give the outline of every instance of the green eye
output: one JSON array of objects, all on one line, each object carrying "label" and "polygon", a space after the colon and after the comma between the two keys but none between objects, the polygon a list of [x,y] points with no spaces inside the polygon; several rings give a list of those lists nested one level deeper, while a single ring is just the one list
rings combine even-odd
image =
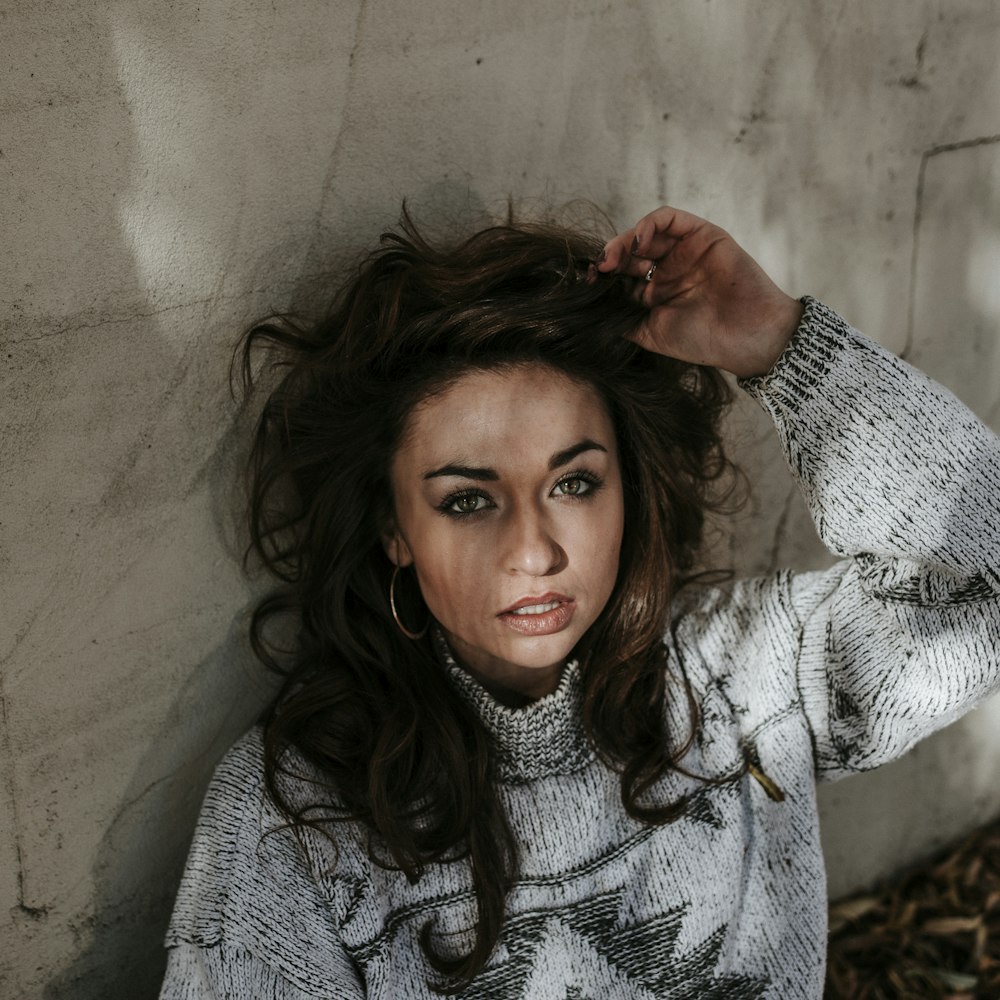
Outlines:
[{"label": "green eye", "polygon": [[597,484],[585,475],[571,475],[559,481],[556,486],[559,495],[574,497],[584,496],[593,491]]},{"label": "green eye", "polygon": [[438,506],[439,511],[449,517],[463,517],[468,514],[477,514],[481,511],[493,506],[493,500],[481,493],[453,493],[450,497],[445,497]]},{"label": "green eye", "polygon": [[473,494],[457,495],[447,502],[447,510],[454,513],[463,514],[469,514],[477,512],[484,509],[490,505],[485,497],[480,494]]},{"label": "green eye", "polygon": [[491,498],[486,494],[473,490],[452,493],[443,499],[437,506],[437,510],[443,515],[453,518],[460,518],[470,515],[479,513],[495,506]]}]

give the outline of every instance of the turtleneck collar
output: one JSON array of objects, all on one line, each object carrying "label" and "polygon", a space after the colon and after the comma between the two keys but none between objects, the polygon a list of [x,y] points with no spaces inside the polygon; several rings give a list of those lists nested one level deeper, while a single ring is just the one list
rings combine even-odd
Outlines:
[{"label": "turtleneck collar", "polygon": [[450,677],[460,695],[476,713],[488,731],[496,758],[499,779],[509,783],[520,783],[539,779],[546,776],[572,773],[585,767],[596,757],[583,735],[581,716],[582,688],[579,664],[575,659],[566,663],[555,691],[523,707],[513,708],[501,704],[472,676],[457,663],[443,636],[436,631],[435,645]]}]

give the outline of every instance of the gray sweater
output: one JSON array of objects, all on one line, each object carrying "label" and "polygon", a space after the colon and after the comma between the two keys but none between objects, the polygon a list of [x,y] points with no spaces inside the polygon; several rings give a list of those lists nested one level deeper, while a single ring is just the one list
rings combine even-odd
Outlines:
[{"label": "gray sweater", "polygon": [[[598,761],[580,731],[580,676],[568,663],[557,691],[524,709],[503,708],[452,662],[444,667],[493,735],[504,805],[520,842],[521,860],[500,943],[486,968],[461,997],[548,1000],[624,998],[816,998],[822,995],[826,941],[826,899],[814,783],[879,766],[962,714],[1000,685],[1000,441],[947,391],[859,334],[823,305],[807,298],[805,318],[790,345],[769,375],[741,383],[769,412],[824,543],[843,560],[822,573],[780,573],[686,596],[666,636],[672,668],[686,671],[701,707],[701,732],[682,764],[691,774],[727,777],[716,785],[672,772],[656,786],[653,799],[691,798],[686,815],[665,827],[644,826],[628,817],[621,806],[618,776]],[[262,786],[261,734],[254,729],[235,745],[219,766],[206,798],[166,941],[170,958],[161,998],[403,998],[432,996],[417,934],[431,920],[439,948],[467,948],[476,911],[463,863],[432,866],[416,885],[368,860],[365,830],[342,827],[336,855],[329,842],[307,831],[300,842],[282,825]],[[664,709],[669,733],[687,732],[688,712],[681,684],[668,684]],[[782,790],[778,802],[744,766],[747,758]]]}]

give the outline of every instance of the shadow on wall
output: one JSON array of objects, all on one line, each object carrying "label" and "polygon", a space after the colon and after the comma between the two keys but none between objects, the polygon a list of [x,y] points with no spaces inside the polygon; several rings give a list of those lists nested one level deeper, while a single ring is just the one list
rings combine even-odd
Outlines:
[{"label": "shadow on wall", "polygon": [[[252,723],[271,694],[273,681],[256,661],[246,639],[249,607],[235,616],[223,638],[202,661],[187,668],[186,679],[164,712],[158,732],[149,734],[119,808],[111,817],[93,860],[93,917],[76,932],[89,938],[72,963],[45,989],[46,1000],[127,995],[132,998],[156,997],[165,965],[163,938],[201,800],[213,766],[236,736]],[[195,477],[193,489],[203,485],[211,498],[215,534],[234,565],[243,553],[234,525],[238,512],[238,483],[245,459],[248,429],[244,420],[234,422]]]},{"label": "shadow on wall", "polygon": [[[153,241],[141,215],[124,219],[121,204],[144,167],[131,106],[123,99],[107,22],[99,11],[89,18],[25,18],[24,65],[15,64],[29,127],[3,153],[21,186],[12,225],[29,224],[30,267],[15,259],[9,369],[11,410],[22,420],[6,471],[18,477],[14,519],[24,518],[23,536],[13,540],[12,576],[4,581],[4,603],[13,620],[25,622],[5,667],[6,736],[19,755],[4,752],[0,766],[11,769],[18,809],[21,899],[10,918],[15,943],[0,959],[0,975],[49,1000],[156,996],[165,958],[161,943],[200,801],[213,764],[269,697],[268,684],[244,640],[246,588],[210,564],[240,555],[233,544],[234,486],[247,429],[236,423],[220,439],[219,420],[228,420],[221,350],[205,322],[213,313],[228,342],[240,324],[222,306],[176,301],[176,289],[151,286],[137,267],[136,242]],[[193,633],[207,619],[218,640],[199,643]],[[185,262],[181,254],[175,278],[183,291]],[[156,565],[164,552],[172,565]]]},{"label": "shadow on wall", "polygon": [[[190,753],[191,724],[185,729],[185,748],[168,748],[169,731],[152,738],[125,802],[108,830],[96,862],[96,916],[75,919],[64,900],[82,874],[72,868],[82,860],[72,821],[37,804],[55,798],[74,783],[74,770],[88,767],[78,731],[80,678],[105,678],[113,672],[86,639],[101,597],[125,569],[113,563],[127,543],[118,536],[117,511],[106,509],[101,476],[125,468],[136,446],[131,417],[141,414],[128,389],[155,372],[168,372],[176,357],[169,343],[134,336],[142,323],[125,318],[145,300],[145,290],[120,226],[114,194],[126,188],[139,160],[126,106],[117,98],[109,40],[100,24],[82,23],[73,28],[91,41],[70,51],[47,51],[73,32],[61,23],[11,49],[30,124],[4,152],[23,184],[11,224],[31,220],[30,261],[46,265],[23,279],[15,262],[9,372],[17,387],[7,401],[24,422],[10,456],[13,473],[24,467],[12,514],[24,516],[23,537],[14,538],[13,566],[30,567],[22,584],[15,571],[6,583],[4,601],[14,620],[25,622],[5,668],[6,735],[24,756],[4,755],[19,802],[18,827],[11,834],[19,841],[21,906],[12,909],[15,932],[23,943],[11,948],[22,964],[13,977],[53,973],[42,965],[73,941],[91,940],[73,965],[45,988],[45,997],[150,996],[157,966],[149,943],[161,935],[165,896],[170,892],[187,825],[163,822],[171,813],[190,816],[194,765],[149,788],[145,775],[162,771],[163,761]],[[39,701],[68,726],[50,741]],[[122,704],[93,705],[95,728],[102,727]],[[189,693],[178,698],[177,715],[196,709]],[[34,761],[44,756],[48,767],[32,778]],[[224,661],[234,640],[227,639],[216,656]],[[76,655],[70,685],[63,665]],[[126,535],[136,528],[135,519],[121,530]],[[78,813],[92,804],[75,803]],[[60,72],[72,78],[63,87]]]},{"label": "shadow on wall", "polygon": [[[200,804],[214,765],[239,733],[252,724],[272,694],[274,681],[257,662],[246,639],[250,606],[235,616],[221,642],[202,660],[188,669],[187,678],[164,713],[159,730],[149,734],[121,804],[109,821],[93,860],[93,916],[74,932],[86,941],[70,964],[44,989],[45,1000],[71,1000],[123,996],[140,1000],[157,996],[166,961],[163,940]],[[207,477],[217,534],[234,563],[241,557],[234,530],[237,473],[242,471],[248,429],[239,422],[227,432],[198,476]]]},{"label": "shadow on wall", "polygon": [[[51,816],[34,804],[38,790],[21,777],[23,859],[28,882],[41,884],[18,917],[27,938],[62,937],[57,950],[75,957],[57,973],[48,968],[45,998],[155,997],[165,961],[162,941],[195,818],[211,768],[233,738],[253,720],[268,697],[268,685],[245,641],[246,614],[238,615],[206,657],[183,667],[185,679],[173,695],[163,691],[184,652],[186,622],[169,627],[170,607],[198,601],[206,580],[189,580],[193,597],[178,596],[185,565],[200,556],[188,551],[202,536],[183,537],[191,522],[173,520],[194,495],[210,496],[217,544],[200,555],[208,563],[224,549],[235,564],[240,554],[233,541],[236,471],[245,452],[246,427],[235,423],[221,439],[215,429],[226,376],[210,337],[171,337],[142,309],[148,293],[124,239],[114,193],[123,191],[137,162],[128,115],[120,102],[103,100],[86,109],[91,138],[83,158],[101,165],[102,179],[79,177],[63,189],[68,200],[87,202],[87,224],[56,211],[39,239],[74,247],[70,226],[100,245],[100,280],[108,283],[108,296],[81,316],[71,315],[36,339],[12,345],[27,391],[38,391],[41,418],[23,441],[25,455],[42,454],[59,472],[60,493],[38,508],[48,520],[31,528],[49,536],[37,551],[61,553],[52,564],[40,610],[60,609],[45,627],[64,633],[44,640],[75,647],[74,683],[91,678],[69,730],[50,749],[63,771],[40,774],[37,784],[61,791],[93,763],[81,746],[109,735],[96,777],[114,772],[114,749],[125,738],[136,753],[118,757],[134,769],[117,809],[99,794]],[[61,678],[41,646],[32,680],[12,692],[8,722],[38,740],[33,700],[51,698]],[[72,814],[100,811],[105,829],[96,848],[75,846]],[[180,571],[132,573],[163,546],[179,551]],[[171,312],[172,321],[198,332],[206,317],[203,307]],[[82,877],[94,885],[80,917],[69,883]],[[117,658],[113,630],[138,634]],[[155,580],[157,589],[124,595],[140,577]],[[74,700],[73,688],[54,695],[57,709]],[[201,425],[192,422],[192,397],[205,407]],[[51,145],[59,145],[59,123],[49,124]],[[238,326],[219,319],[228,340]],[[142,726],[146,717],[162,720],[152,732]],[[99,634],[100,646],[81,645],[90,634]],[[200,387],[217,380],[220,384],[206,396]],[[87,58],[100,66],[102,59],[92,48]],[[125,654],[139,651],[141,661],[130,663]],[[79,187],[92,188],[89,198],[79,199]],[[56,855],[56,840],[65,838],[66,848]],[[197,508],[185,517],[203,519]]]},{"label": "shadow on wall", "polygon": [[[69,967],[47,986],[43,997],[53,1000],[125,996],[138,1000],[157,996],[166,961],[163,939],[208,774],[237,733],[251,723],[258,709],[260,682],[248,677],[244,621],[237,621],[219,647],[192,672],[190,680],[179,693],[162,730],[150,738],[119,811],[111,820],[94,862],[94,910],[96,915],[84,928],[90,939]],[[150,781],[149,775],[163,772],[165,760],[184,762],[164,776]]]}]

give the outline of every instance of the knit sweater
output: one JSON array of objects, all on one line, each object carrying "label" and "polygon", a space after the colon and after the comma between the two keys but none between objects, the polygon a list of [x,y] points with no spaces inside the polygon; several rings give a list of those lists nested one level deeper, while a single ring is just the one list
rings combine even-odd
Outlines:
[{"label": "knit sweater", "polygon": [[[826,944],[826,897],[814,783],[881,765],[969,709],[1000,684],[1000,442],[949,392],[858,333],[823,305],[808,298],[803,322],[770,374],[740,383],[768,410],[823,540],[842,560],[824,572],[776,574],[694,594],[679,603],[665,638],[672,675],[664,702],[666,733],[685,735],[691,718],[679,674],[685,672],[700,707],[699,735],[682,762],[687,773],[725,779],[713,784],[672,771],[648,797],[663,802],[689,796],[685,815],[666,826],[643,825],[624,813],[618,775],[598,760],[581,731],[579,668],[568,663],[556,691],[523,709],[504,708],[452,662],[443,667],[492,735],[501,798],[519,842],[520,860],[501,939],[488,965],[460,995],[469,1000],[651,998],[816,998],[822,995]],[[417,934],[429,922],[441,950],[468,948],[476,911],[468,871],[463,862],[430,866],[416,884],[371,862],[362,829],[338,826],[338,847],[306,830],[299,844],[263,792],[261,734],[253,729],[222,760],[207,794],[167,937],[169,964],[161,998],[184,998],[413,998],[434,996]],[[784,792],[782,802],[766,793],[767,777]]]}]

